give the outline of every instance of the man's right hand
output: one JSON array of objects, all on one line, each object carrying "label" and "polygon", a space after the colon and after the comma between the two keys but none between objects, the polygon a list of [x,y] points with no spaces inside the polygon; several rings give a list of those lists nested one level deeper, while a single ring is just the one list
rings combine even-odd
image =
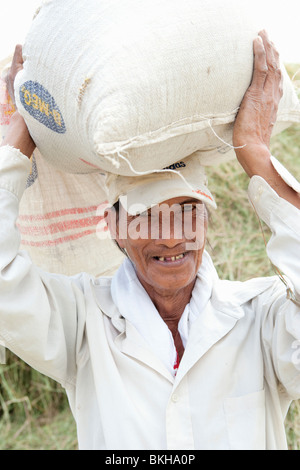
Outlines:
[{"label": "man's right hand", "polygon": [[20,150],[23,154],[30,158],[36,146],[30,135],[26,124],[22,116],[21,116],[18,111],[13,114],[7,130],[6,136],[1,145],[2,146],[9,145],[15,148]]}]

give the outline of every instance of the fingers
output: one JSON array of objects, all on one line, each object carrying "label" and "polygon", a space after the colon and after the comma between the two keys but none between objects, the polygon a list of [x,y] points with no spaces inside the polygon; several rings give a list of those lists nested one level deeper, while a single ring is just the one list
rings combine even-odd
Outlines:
[{"label": "fingers", "polygon": [[259,89],[262,89],[266,86],[272,85],[278,88],[279,94],[282,94],[281,84],[282,80],[282,75],[280,65],[279,53],[272,42],[269,39],[266,31],[261,31],[258,36],[254,41],[253,45],[254,57],[254,68],[252,84]]},{"label": "fingers", "polygon": [[258,36],[262,38],[263,43],[266,53],[266,58],[268,69],[271,72],[275,73],[280,72],[280,61],[279,54],[274,44],[270,41],[268,36],[266,32],[265,31],[261,31]]},{"label": "fingers", "polygon": [[234,146],[242,146],[244,142],[251,142],[252,145],[262,145],[265,149],[269,149],[271,135],[277,118],[278,107],[282,94],[282,78],[280,66],[279,55],[271,41],[269,39],[265,31],[261,31],[253,43],[254,59],[254,66],[252,82],[243,99],[236,121],[234,132]]},{"label": "fingers", "polygon": [[266,31],[261,31],[258,36],[254,41],[253,45],[254,55],[254,69],[252,82],[250,87],[251,93],[261,105],[264,109],[264,116],[261,117],[265,120],[264,127],[265,142],[267,142],[272,132],[273,127],[276,121],[278,108],[280,100],[283,94],[283,89],[282,85],[283,79],[280,64],[279,55],[274,45],[269,39]]},{"label": "fingers", "polygon": [[268,72],[267,60],[266,55],[266,51],[261,36],[258,36],[254,41],[253,45],[254,57],[254,68],[252,82],[252,87],[259,89],[263,89],[264,87]]},{"label": "fingers", "polygon": [[266,53],[266,60],[268,68],[268,70],[272,72],[276,72],[280,67],[279,54],[274,45],[269,39],[268,35],[267,34],[264,30],[259,33],[259,36],[262,40]]}]

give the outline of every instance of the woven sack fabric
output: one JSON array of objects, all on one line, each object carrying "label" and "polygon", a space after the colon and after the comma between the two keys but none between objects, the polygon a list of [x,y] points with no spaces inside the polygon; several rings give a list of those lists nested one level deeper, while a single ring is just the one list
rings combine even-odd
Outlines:
[{"label": "woven sack fabric", "polygon": [[[42,155],[54,166],[70,173],[83,173],[103,170],[119,174],[130,175],[165,167],[188,156],[198,150],[202,152],[204,165],[213,165],[235,156],[231,148],[233,122],[242,99],[251,81],[253,66],[253,41],[262,27],[258,13],[252,14],[251,2],[247,0],[49,0],[41,8],[33,21],[24,45],[25,64],[16,81],[16,96],[18,109],[25,119]],[[300,121],[299,102],[289,78],[284,70],[284,95],[281,101],[274,135],[292,123]]]},{"label": "woven sack fabric", "polygon": [[107,226],[104,219],[104,211],[108,205],[105,193],[103,189],[103,174],[68,174],[55,169],[42,158],[39,151],[35,151],[32,157],[32,170],[27,182],[27,188],[21,201],[18,225],[21,235],[21,249],[26,249],[36,265],[47,271],[71,275],[84,271],[97,276],[112,275],[121,263],[123,256],[112,240],[108,237]]},{"label": "woven sack fabric", "polygon": [[[30,255],[35,264],[46,271],[69,275],[73,275],[84,271],[96,276],[112,275],[122,262],[123,255],[108,236],[107,228],[104,217],[104,211],[108,204],[106,194],[103,188],[104,177],[101,173],[93,174],[67,174],[56,169],[47,162],[36,149],[32,157],[32,169],[27,181],[27,187],[21,200],[19,214],[17,223],[21,234],[21,249],[25,249]],[[0,131],[3,139],[12,114],[15,109],[7,91],[5,81],[0,79]]]}]

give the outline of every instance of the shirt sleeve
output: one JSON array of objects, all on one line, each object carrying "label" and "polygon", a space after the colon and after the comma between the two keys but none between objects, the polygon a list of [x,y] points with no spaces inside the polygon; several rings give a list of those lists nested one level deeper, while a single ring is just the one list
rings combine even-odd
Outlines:
[{"label": "shirt sleeve", "polygon": [[[277,379],[283,386],[284,391],[293,399],[298,399],[300,395],[300,261],[300,210],[279,196],[268,184],[264,179],[258,176],[253,176],[250,181],[248,193],[249,198],[258,216],[267,224],[271,231],[271,236],[267,244],[267,254],[272,264],[283,275],[282,282],[276,284],[277,288],[273,291],[268,300],[264,299],[261,309],[266,313],[262,321],[262,340],[268,366],[274,370]],[[294,190],[300,192],[300,186],[294,178],[272,157],[273,164],[277,171]]]},{"label": "shirt sleeve", "polygon": [[83,305],[83,294],[79,279],[44,272],[34,265],[26,251],[19,251],[20,235],[16,224],[18,215],[19,202],[25,189],[27,178],[31,165],[30,160],[13,147],[5,146],[0,148],[0,301],[0,342],[33,367],[42,373],[47,375],[60,382],[64,387],[66,383],[74,383],[76,372],[76,346],[78,339],[80,320],[78,316],[78,305]]},{"label": "shirt sleeve", "polygon": [[[279,269],[283,274],[287,276],[287,282],[292,282],[289,286],[290,290],[293,291],[294,297],[300,304],[300,275],[299,270],[300,236],[300,210],[279,196],[268,184],[264,179],[258,176],[253,176],[250,181],[248,192],[249,198],[257,214],[268,226],[271,230],[272,234],[267,246],[267,253],[269,258],[273,265]],[[276,169],[286,182],[288,184],[300,193],[300,185],[288,171],[272,156],[272,162],[276,162]]]}]

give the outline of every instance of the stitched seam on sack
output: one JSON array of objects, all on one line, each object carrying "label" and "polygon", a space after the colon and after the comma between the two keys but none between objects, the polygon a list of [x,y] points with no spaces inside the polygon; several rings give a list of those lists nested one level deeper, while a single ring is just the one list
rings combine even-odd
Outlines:
[{"label": "stitched seam on sack", "polygon": [[[237,109],[232,112],[224,114],[220,114],[216,116],[204,116],[198,115],[178,121],[172,123],[168,125],[153,131],[138,135],[124,141],[114,142],[109,142],[102,144],[96,144],[97,152],[112,153],[118,150],[124,150],[130,147],[138,146],[145,144],[155,143],[167,140],[173,137],[179,136],[184,134],[197,132],[205,127],[210,128],[211,125],[215,125],[228,124],[233,122],[236,116]],[[104,148],[114,145],[114,149],[107,152]],[[164,134],[168,131],[175,131],[174,134]],[[194,119],[198,119],[196,122],[193,122]],[[202,121],[199,121],[200,117]]]},{"label": "stitched seam on sack", "polygon": [[[234,122],[238,109],[237,109],[229,113],[208,116],[197,115],[177,121],[156,130],[133,137],[124,141],[116,142],[108,142],[100,145],[96,143],[97,150],[101,155],[101,151],[106,154],[124,150],[127,148],[132,148],[144,145],[152,144],[164,141],[174,137],[189,133],[193,133],[203,129],[208,123],[208,128],[212,125],[228,124]],[[294,110],[282,110],[278,115],[277,122],[284,121],[289,121],[292,119],[296,119],[300,122],[300,111],[296,109]],[[178,131],[166,136],[161,134],[171,130]],[[113,145],[115,145],[114,150],[107,150],[105,148]],[[187,129],[192,126],[192,129]],[[194,123],[193,120],[197,120]]]}]

